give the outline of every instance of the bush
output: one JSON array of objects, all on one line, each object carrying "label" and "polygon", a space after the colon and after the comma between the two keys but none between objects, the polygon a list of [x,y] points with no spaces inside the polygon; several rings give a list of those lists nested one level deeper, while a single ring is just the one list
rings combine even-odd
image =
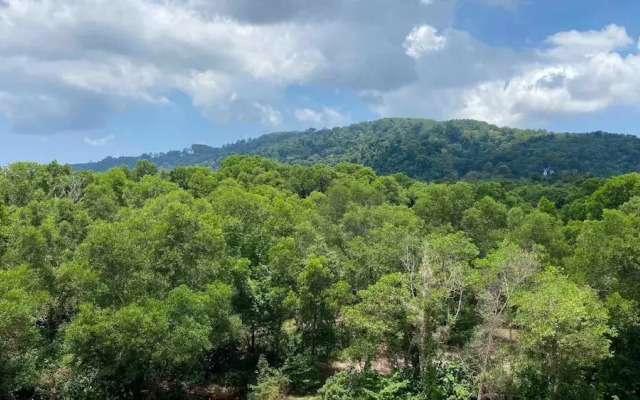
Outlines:
[{"label": "bush", "polygon": [[438,363],[436,376],[438,384],[437,391],[439,394],[439,398],[447,400],[468,400],[472,395],[472,380],[469,371],[463,366],[454,361],[445,358]]},{"label": "bush", "polygon": [[282,369],[290,381],[290,388],[293,394],[308,394],[317,390],[322,385],[322,375],[317,366],[313,357],[306,355],[295,355],[288,358],[287,359]]},{"label": "bush", "polygon": [[286,398],[289,380],[280,369],[270,367],[265,357],[261,356],[258,362],[258,375],[256,385],[251,385],[250,387],[251,391],[248,397],[251,400],[278,400]]},{"label": "bush", "polygon": [[336,373],[336,374],[329,378],[323,387],[319,390],[320,398],[324,400],[396,400],[401,399],[408,400],[413,399],[418,400],[420,392],[415,389],[420,387],[419,383],[414,381],[412,371],[405,370],[401,370],[388,377],[383,376],[372,370],[367,370],[359,372],[352,368]]}]

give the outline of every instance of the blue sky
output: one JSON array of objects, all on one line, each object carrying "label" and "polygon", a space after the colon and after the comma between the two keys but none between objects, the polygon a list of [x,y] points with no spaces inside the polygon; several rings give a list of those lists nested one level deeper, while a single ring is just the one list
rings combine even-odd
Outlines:
[{"label": "blue sky", "polygon": [[79,162],[114,156],[183,149],[193,143],[217,145],[270,132],[335,126],[390,116],[442,119],[475,118],[502,125],[580,132],[596,130],[640,134],[640,18],[639,0],[608,1],[494,0],[177,0],[83,0],[0,0],[0,164],[21,160]]}]

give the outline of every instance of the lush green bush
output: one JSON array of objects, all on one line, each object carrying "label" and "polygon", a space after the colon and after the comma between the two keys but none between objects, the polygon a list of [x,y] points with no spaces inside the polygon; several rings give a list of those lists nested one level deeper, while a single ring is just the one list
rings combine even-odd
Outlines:
[{"label": "lush green bush", "polygon": [[279,369],[270,367],[265,357],[261,356],[258,363],[257,370],[257,383],[250,386],[249,400],[280,400],[285,399],[288,389],[289,380],[285,374]]},{"label": "lush green bush", "polygon": [[420,399],[420,384],[412,376],[412,371],[398,371],[389,377],[383,376],[369,369],[359,372],[352,368],[337,373],[330,378],[319,391],[320,398],[324,400],[346,400],[350,399],[361,400],[365,400]]}]

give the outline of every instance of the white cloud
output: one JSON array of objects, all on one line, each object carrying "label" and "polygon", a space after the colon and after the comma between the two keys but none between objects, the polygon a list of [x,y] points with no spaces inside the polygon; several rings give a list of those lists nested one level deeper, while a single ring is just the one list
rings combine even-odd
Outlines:
[{"label": "white cloud", "polygon": [[[457,1],[393,0],[344,1],[338,0],[280,0],[276,2],[253,0],[171,0],[123,0],[109,3],[104,0],[0,0],[0,110],[15,132],[49,134],[64,131],[90,131],[107,123],[114,115],[142,105],[164,106],[176,90],[189,96],[191,103],[214,123],[244,122],[261,123],[268,129],[306,126],[323,127],[350,123],[348,104],[339,109],[324,107],[315,100],[291,99],[292,88],[311,86],[359,94],[362,100],[382,116],[406,116],[438,118],[469,117],[505,124],[520,125],[604,110],[611,106],[640,104],[640,50],[622,26],[610,25],[599,30],[555,32],[544,41],[521,51],[488,45],[452,26]],[[489,4],[509,6],[520,0],[478,0]]]},{"label": "white cloud", "polygon": [[303,122],[312,127],[318,128],[333,127],[348,124],[351,120],[350,115],[343,114],[335,108],[323,107],[320,111],[308,108],[298,109],[295,110],[295,116],[298,121]]},{"label": "white cloud", "polygon": [[258,103],[254,103],[254,106],[260,111],[261,115],[261,123],[265,125],[271,125],[276,126],[282,124],[282,116],[281,112],[275,109],[270,105],[265,105]]},{"label": "white cloud", "polygon": [[412,29],[405,39],[403,46],[407,55],[412,58],[417,59],[421,57],[426,53],[434,52],[443,49],[447,41],[446,37],[437,34],[437,29],[432,26],[424,24],[426,25],[417,26]]},{"label": "white cloud", "polygon": [[[0,91],[9,95],[0,102],[0,109],[15,131],[42,134],[95,128],[109,120],[114,114],[142,104],[165,104],[175,90],[188,94],[195,106],[216,123],[235,121],[274,123],[278,120],[276,112],[263,112],[255,103],[281,110],[289,107],[285,94],[287,86],[308,84],[350,88],[354,90],[388,89],[412,82],[416,78],[411,61],[403,59],[403,49],[398,45],[410,27],[425,21],[433,25],[448,26],[456,2],[437,2],[426,8],[417,0],[400,3],[388,0],[371,0],[366,3],[334,0],[281,0],[276,3],[253,0],[222,0],[213,2],[200,0],[159,1],[155,0],[125,0],[114,2],[99,0],[41,0],[37,1],[5,0],[0,8]],[[45,106],[24,107],[45,102]]]},{"label": "white cloud", "polygon": [[517,53],[507,50],[489,47],[461,32],[453,30],[447,34],[447,45],[436,57],[416,61],[420,77],[415,83],[390,91],[379,92],[370,101],[382,116],[426,116],[443,119],[454,118],[473,118],[503,125],[527,126],[533,124],[540,126],[548,122],[569,116],[600,112],[616,105],[640,105],[640,54],[632,52],[620,53],[618,49],[626,49],[633,43],[622,26],[610,25],[600,30],[583,32],[573,31],[555,33],[539,46]]},{"label": "white cloud", "polygon": [[598,31],[592,30],[584,32],[580,32],[575,30],[557,33],[548,37],[546,42],[552,45],[552,49],[548,51],[548,55],[561,59],[590,58],[600,53],[608,52],[631,45],[633,41],[628,35],[625,28],[614,24],[611,24]]},{"label": "white cloud", "polygon": [[633,43],[623,28],[611,25],[599,31],[578,32],[574,31],[558,33],[549,37],[546,41],[555,45],[544,53],[541,60],[534,64],[522,66],[522,71],[511,78],[484,82],[461,93],[463,105],[457,112],[458,116],[481,119],[503,124],[522,125],[533,120],[546,121],[557,117],[597,112],[616,105],[640,104],[640,55],[634,54],[623,56],[613,50]]},{"label": "white cloud", "polygon": [[[81,2],[58,0],[28,2],[9,0],[7,6],[0,8],[0,35],[4,38],[0,43],[0,57],[4,58],[0,71],[0,88],[20,100],[43,95],[72,103],[80,96],[89,96],[114,105],[106,108],[102,105],[93,113],[98,114],[132,106],[139,103],[167,103],[166,95],[172,90],[184,91],[192,96],[194,105],[201,107],[206,115],[222,120],[220,114],[235,111],[226,104],[238,88],[246,87],[246,101],[238,106],[248,110],[256,102],[266,102],[275,96],[277,89],[292,83],[304,83],[324,62],[321,52],[302,43],[311,29],[286,23],[263,25],[251,25],[226,17],[206,18],[184,3],[163,3],[147,0],[129,0],[113,3],[95,0]],[[13,103],[5,103],[3,108],[15,128],[29,131],[30,127],[11,117],[21,110],[9,109]],[[63,129],[84,128],[73,123],[75,111],[71,107],[66,114],[70,124]],[[29,118],[44,121],[50,117],[34,107]],[[246,112],[259,120],[265,120],[260,113]],[[259,91],[253,89],[260,85],[274,89]],[[99,123],[101,118],[97,114],[93,121]],[[274,120],[272,116],[266,119],[270,123]]]},{"label": "white cloud", "polygon": [[116,137],[113,135],[108,135],[108,136],[100,138],[95,139],[91,139],[87,137],[84,138],[84,142],[92,146],[104,146],[110,141],[114,139]]}]

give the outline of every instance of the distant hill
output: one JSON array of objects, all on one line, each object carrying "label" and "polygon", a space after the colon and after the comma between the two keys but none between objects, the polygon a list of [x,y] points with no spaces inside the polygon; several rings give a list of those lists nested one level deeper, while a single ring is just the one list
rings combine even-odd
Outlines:
[{"label": "distant hill", "polygon": [[186,150],[155,154],[144,154],[138,157],[110,157],[95,163],[75,164],[74,168],[101,171],[120,165],[134,166],[139,159],[148,159],[164,169],[184,165],[202,165],[216,167],[223,158],[231,154],[255,154],[286,162],[306,165],[318,163],[334,164],[345,161],[368,165],[381,174],[403,172],[413,178],[424,180],[500,177],[513,178],[539,176],[547,169],[547,175],[559,176],[569,174],[608,176],[640,170],[640,139],[636,136],[597,132],[577,134],[573,133],[554,133],[542,130],[528,130],[500,127],[483,122],[471,120],[436,121],[423,119],[388,118],[331,129],[273,133],[216,148],[204,145],[194,145]]}]

